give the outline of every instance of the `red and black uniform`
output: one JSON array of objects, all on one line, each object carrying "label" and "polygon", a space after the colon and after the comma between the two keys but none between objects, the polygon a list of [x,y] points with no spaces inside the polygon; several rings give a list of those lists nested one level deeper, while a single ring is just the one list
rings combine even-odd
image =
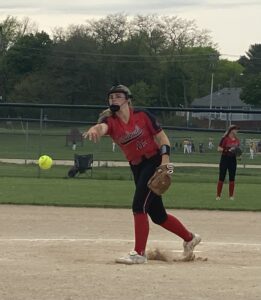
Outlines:
[{"label": "red and black uniform", "polygon": [[240,140],[237,138],[231,138],[228,136],[226,136],[221,139],[219,146],[223,148],[219,166],[219,180],[217,188],[217,196],[219,196],[220,197],[222,189],[223,183],[225,179],[227,171],[229,172],[229,196],[232,197],[234,192],[234,184],[237,166],[237,161],[235,153],[231,152],[231,148],[238,147],[240,146]]},{"label": "red and black uniform", "polygon": [[136,188],[133,199],[132,208],[134,214],[135,230],[135,250],[140,254],[144,253],[149,230],[149,226],[147,216],[148,213],[153,222],[178,235],[188,242],[192,239],[192,234],[173,216],[167,214],[163,204],[162,197],[155,194],[147,187],[147,182],[154,173],[156,168],[161,164],[161,157],[159,147],[153,137],[162,131],[154,116],[147,111],[130,108],[130,117],[128,123],[124,123],[116,114],[105,118],[101,122],[108,124],[108,133],[114,141],[122,150],[129,162],[134,178]]},{"label": "red and black uniform", "polygon": [[159,147],[154,140],[154,136],[162,130],[155,117],[148,112],[143,110],[134,109],[130,109],[130,116],[129,121],[127,124],[115,115],[112,116],[103,120],[108,126],[108,133],[116,143],[122,150],[130,164],[136,186],[136,190],[134,195],[132,208],[134,213],[148,213],[155,223],[160,224],[166,220],[167,216],[161,197],[148,190],[147,183],[150,177],[154,174],[155,170],[161,163],[161,157],[159,153]]}]

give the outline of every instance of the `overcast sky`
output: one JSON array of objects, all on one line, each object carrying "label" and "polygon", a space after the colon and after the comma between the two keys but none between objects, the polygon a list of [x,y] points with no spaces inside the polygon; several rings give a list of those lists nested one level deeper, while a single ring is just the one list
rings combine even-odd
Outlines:
[{"label": "overcast sky", "polygon": [[200,29],[209,29],[214,42],[218,43],[219,51],[223,54],[230,54],[229,59],[233,60],[238,58],[237,56],[245,54],[251,44],[257,43],[261,43],[261,0],[159,0],[59,0],[0,0],[0,20],[2,20],[8,15],[16,16],[20,18],[27,16],[33,21],[37,23],[39,28],[51,33],[51,29],[57,26],[67,27],[70,24],[84,24],[87,19],[103,17],[109,14],[120,12],[132,16],[138,14],[148,15],[146,14],[173,15],[178,16],[188,20],[194,19]]}]

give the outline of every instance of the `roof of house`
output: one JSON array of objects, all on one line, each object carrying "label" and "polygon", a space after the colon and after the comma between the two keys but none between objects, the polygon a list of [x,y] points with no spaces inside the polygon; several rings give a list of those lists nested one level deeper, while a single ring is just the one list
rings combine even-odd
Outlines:
[{"label": "roof of house", "polygon": [[[243,102],[240,98],[240,96],[241,88],[224,88],[218,91],[217,91],[212,94],[212,107],[242,107],[249,107],[249,105]],[[192,107],[205,107],[209,108],[210,106],[210,95],[208,95],[201,98],[196,98],[191,104]]]}]

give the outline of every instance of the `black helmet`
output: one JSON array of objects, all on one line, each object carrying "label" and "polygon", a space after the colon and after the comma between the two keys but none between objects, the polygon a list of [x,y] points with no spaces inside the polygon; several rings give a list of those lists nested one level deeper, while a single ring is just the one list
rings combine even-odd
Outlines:
[{"label": "black helmet", "polygon": [[128,87],[127,87],[123,85],[114,85],[116,86],[112,86],[107,95],[107,97],[108,99],[110,94],[119,92],[120,93],[124,93],[126,95],[126,99],[132,99],[133,97]]}]

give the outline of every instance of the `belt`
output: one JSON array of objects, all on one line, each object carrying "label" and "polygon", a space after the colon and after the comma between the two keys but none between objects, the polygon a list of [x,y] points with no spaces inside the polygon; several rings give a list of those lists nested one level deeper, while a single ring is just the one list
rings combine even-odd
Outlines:
[{"label": "belt", "polygon": [[158,150],[156,150],[153,152],[145,154],[142,156],[134,160],[131,160],[130,163],[132,165],[138,165],[145,160],[149,159],[154,156],[158,153]]}]

